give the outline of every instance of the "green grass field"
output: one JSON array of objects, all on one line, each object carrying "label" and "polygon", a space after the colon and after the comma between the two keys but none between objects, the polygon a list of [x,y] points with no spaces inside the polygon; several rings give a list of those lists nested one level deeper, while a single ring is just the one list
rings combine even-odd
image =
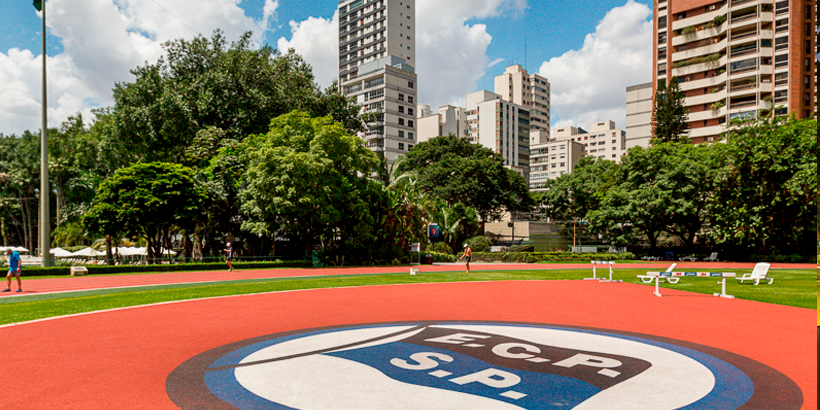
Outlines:
[{"label": "green grass field", "polygon": [[[108,289],[0,298],[0,324],[16,323],[50,317],[116,308],[190,299],[306,289],[420,283],[515,280],[575,280],[592,276],[591,269],[578,270],[562,270],[480,271],[469,274],[461,273],[428,273],[412,276],[405,273],[397,274],[334,276],[291,279],[240,280],[214,283],[165,285],[120,289]],[[813,309],[817,307],[817,293],[812,270],[772,270],[769,274],[776,279],[773,285],[736,284],[734,280],[727,280],[727,293],[742,299]],[[662,287],[700,293],[710,294],[720,291],[720,286],[715,278],[683,278],[677,285],[663,284]],[[617,269],[613,278],[637,284],[636,274],[645,274],[645,270]],[[751,270],[736,270],[739,275]],[[646,284],[649,294],[653,285]]]}]

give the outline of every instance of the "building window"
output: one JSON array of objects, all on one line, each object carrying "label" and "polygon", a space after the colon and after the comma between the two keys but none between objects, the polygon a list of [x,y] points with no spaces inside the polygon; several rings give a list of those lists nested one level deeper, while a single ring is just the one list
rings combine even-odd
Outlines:
[{"label": "building window", "polygon": [[403,106],[399,106],[398,108],[398,112],[403,114],[404,112],[405,114],[405,110]]},{"label": "building window", "polygon": [[404,143],[399,143],[398,146],[399,146],[399,150],[404,150]]},{"label": "building window", "polygon": [[413,96],[408,96],[407,98],[409,103],[411,103],[411,105],[414,101],[414,100]]},{"label": "building window", "polygon": [[410,115],[414,115],[414,109],[412,108],[408,108],[408,114]]},{"label": "building window", "polygon": [[405,123],[403,118],[399,118],[398,120],[398,124],[402,126],[406,125],[405,124]]},{"label": "building window", "polygon": [[398,135],[400,138],[404,138],[405,134],[406,133],[402,130],[400,130],[398,131]]},{"label": "building window", "polygon": [[408,120],[408,126],[412,128],[413,126],[414,128],[414,121],[412,120]]},{"label": "building window", "polygon": [[412,81],[408,81],[408,87],[412,89],[413,87],[414,89],[414,82]]},{"label": "building window", "polygon": [[405,94],[400,93],[398,95],[398,100],[403,102],[404,100],[405,102],[404,95]]}]

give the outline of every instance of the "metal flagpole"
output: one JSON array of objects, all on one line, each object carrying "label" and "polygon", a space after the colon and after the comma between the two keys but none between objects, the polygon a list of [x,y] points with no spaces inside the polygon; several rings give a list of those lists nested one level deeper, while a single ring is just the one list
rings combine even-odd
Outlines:
[{"label": "metal flagpole", "polygon": [[51,232],[50,221],[49,197],[50,189],[48,167],[47,132],[47,90],[46,73],[47,61],[46,38],[46,1],[42,0],[41,4],[42,10],[42,116],[41,143],[41,156],[40,154],[41,168],[40,201],[39,216],[39,245],[41,256],[41,266],[46,267],[53,265],[50,250],[50,236]]}]

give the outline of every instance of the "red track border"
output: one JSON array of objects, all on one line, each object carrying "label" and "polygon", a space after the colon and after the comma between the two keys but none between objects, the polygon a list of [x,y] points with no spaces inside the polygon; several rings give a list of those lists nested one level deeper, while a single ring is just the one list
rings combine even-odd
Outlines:
[{"label": "red track border", "polygon": [[663,298],[654,297],[646,286],[624,283],[601,283],[590,281],[516,281],[504,282],[396,285],[335,289],[320,289],[218,298],[171,303],[88,314],[2,327],[0,337],[10,349],[2,360],[2,372],[15,388],[0,397],[0,408],[7,409],[175,409],[165,390],[166,377],[182,362],[210,349],[263,335],[313,328],[367,323],[436,320],[522,322],[587,327],[652,335],[723,349],[770,366],[793,380],[802,389],[805,410],[817,408],[817,388],[815,336],[810,324],[817,312],[812,310],[740,300],[730,300],[666,289]]}]

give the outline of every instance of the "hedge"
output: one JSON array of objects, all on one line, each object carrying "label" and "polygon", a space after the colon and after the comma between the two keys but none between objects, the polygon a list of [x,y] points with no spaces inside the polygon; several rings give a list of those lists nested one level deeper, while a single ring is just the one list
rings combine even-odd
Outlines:
[{"label": "hedge", "polygon": [[636,258],[634,254],[630,252],[620,253],[579,253],[557,252],[534,253],[516,252],[497,253],[477,252],[473,252],[473,261],[492,262],[505,262],[526,263],[549,262],[588,262],[594,260],[612,261],[613,260],[635,260]]},{"label": "hedge", "polygon": [[432,252],[426,252],[423,254],[431,255],[433,258],[433,262],[445,262],[449,263],[456,262],[457,258],[455,255],[445,254],[446,253]]},{"label": "hedge", "polygon": [[[92,265],[84,266],[88,269],[88,274],[107,274],[141,272],[197,271],[216,270],[226,270],[226,264],[223,262],[219,263],[196,263],[174,264],[144,265]],[[297,268],[312,267],[311,263],[304,261],[272,261],[270,262],[235,262],[233,265],[235,269],[274,268],[279,268],[288,267]],[[23,276],[49,276],[70,275],[70,270],[68,266],[48,267],[39,267],[25,266],[23,269]]]},{"label": "hedge", "polygon": [[752,255],[748,258],[752,262],[758,262],[781,263],[796,263],[809,262],[810,264],[810,259],[802,257],[796,253],[791,255]]}]

